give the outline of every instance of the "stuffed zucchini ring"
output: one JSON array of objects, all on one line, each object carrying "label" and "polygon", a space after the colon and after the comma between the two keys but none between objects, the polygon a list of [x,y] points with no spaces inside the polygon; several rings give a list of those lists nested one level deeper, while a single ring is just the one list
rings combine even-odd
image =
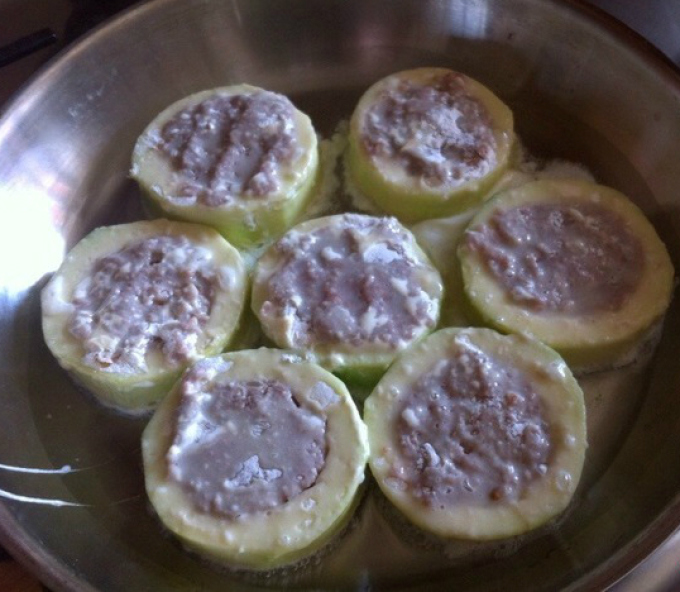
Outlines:
[{"label": "stuffed zucchini ring", "polygon": [[245,268],[238,251],[214,230],[199,225],[157,220],[99,228],[79,242],[67,255],[63,263],[42,291],[42,318],[45,341],[59,363],[103,403],[128,412],[141,412],[153,407],[189,364],[200,357],[220,353],[230,341],[238,326],[245,306],[248,284]]},{"label": "stuffed zucchini ring", "polygon": [[317,180],[319,159],[316,134],[310,119],[296,108],[286,96],[247,85],[237,85],[200,92],[174,103],[154,119],[139,138],[134,150],[131,174],[141,185],[150,211],[170,218],[203,223],[215,228],[237,247],[251,247],[283,233],[297,218],[311,196]]},{"label": "stuffed zucchini ring", "polygon": [[370,467],[383,493],[415,525],[442,538],[478,541],[499,539],[520,535],[545,523],[561,513],[572,499],[582,471],[586,446],[585,405],[581,389],[561,357],[542,344],[518,335],[505,336],[488,329],[444,329],[431,335],[400,357],[391,367],[365,403],[364,412],[371,446]]},{"label": "stuffed zucchini ring", "polygon": [[346,524],[355,509],[368,455],[366,429],[345,386],[334,375],[288,352],[261,349],[236,352],[202,360],[189,369],[157,410],[145,430],[142,442],[146,487],[152,505],[165,526],[193,549],[232,566],[263,570],[293,563],[319,550]]},{"label": "stuffed zucchini ring", "polygon": [[538,181],[499,194],[486,204],[469,225],[458,249],[465,291],[472,310],[479,321],[505,332],[521,332],[542,341],[559,352],[574,369],[585,370],[608,367],[629,359],[662,318],[670,302],[674,279],[674,271],[668,252],[650,222],[632,202],[614,189],[588,182],[574,181]]},{"label": "stuffed zucchini ring", "polygon": [[308,351],[323,366],[350,380],[368,383],[375,381],[398,353],[431,331],[437,325],[442,294],[441,276],[417,244],[412,234],[393,218],[375,217],[356,214],[345,214],[312,220],[296,226],[268,249],[258,262],[254,275],[252,307],[268,337],[280,347]]},{"label": "stuffed zucchini ring", "polygon": [[351,118],[347,159],[348,177],[351,185],[387,213],[394,215],[407,223],[455,214],[480,203],[507,167],[514,140],[513,117],[509,108],[488,89],[476,81],[460,73],[440,68],[421,68],[391,75],[370,87],[360,100]]}]

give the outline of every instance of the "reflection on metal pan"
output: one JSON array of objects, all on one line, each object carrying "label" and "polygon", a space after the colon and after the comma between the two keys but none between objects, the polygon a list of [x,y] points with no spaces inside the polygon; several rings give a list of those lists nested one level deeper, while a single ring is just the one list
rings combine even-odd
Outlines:
[{"label": "reflection on metal pan", "polygon": [[[586,163],[599,180],[625,192],[646,211],[677,262],[680,258],[677,138],[680,127],[680,83],[673,68],[643,42],[576,1],[484,0],[463,3],[452,0],[160,0],[140,5],[89,36],[58,59],[17,97],[0,122],[0,352],[0,464],[31,468],[96,467],[92,470],[52,475],[0,471],[1,490],[94,507],[53,507],[6,499],[0,501],[1,542],[36,569],[47,584],[58,590],[204,589],[252,589],[260,583],[208,567],[167,538],[146,508],[138,443],[144,420],[113,415],[81,395],[47,352],[40,330],[39,289],[69,248],[92,227],[141,217],[137,189],[127,176],[133,142],[152,117],[175,100],[199,90],[242,81],[287,93],[326,137],[349,114],[364,88],[387,73],[416,66],[445,66],[463,71],[490,86],[514,109],[519,133],[533,153]],[[587,384],[590,446],[583,486],[572,509],[556,529],[541,534],[511,554],[501,552],[494,561],[475,561],[413,546],[401,538],[370,495],[354,528],[320,564],[277,577],[267,585],[305,584],[320,588],[398,587],[460,589],[598,590],[611,584],[655,549],[680,524],[680,406],[677,400],[680,314],[673,304],[659,350],[650,369],[633,366],[617,376],[592,376]]]}]

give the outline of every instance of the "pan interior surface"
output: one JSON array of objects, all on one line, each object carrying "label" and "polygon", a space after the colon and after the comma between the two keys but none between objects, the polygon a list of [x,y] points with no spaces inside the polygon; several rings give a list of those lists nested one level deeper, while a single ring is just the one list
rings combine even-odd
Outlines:
[{"label": "pan interior surface", "polygon": [[589,449],[583,481],[571,508],[558,524],[519,544],[502,542],[491,550],[433,543],[403,527],[371,485],[352,525],[330,554],[293,569],[256,577],[207,565],[166,535],[149,510],[144,492],[139,441],[146,420],[113,414],[80,393],[50,355],[41,337],[39,291],[69,248],[94,227],[142,218],[138,189],[128,176],[132,145],[149,121],[168,104],[199,90],[243,82],[286,93],[326,138],[348,117],[362,92],[377,79],[395,71],[422,66],[441,66],[462,71],[489,86],[513,109],[518,133],[532,154],[584,163],[599,181],[622,191],[642,207],[665,242],[678,269],[680,258],[677,139],[680,128],[680,85],[673,70],[634,37],[578,3],[537,0],[240,0],[157,0],[132,9],[67,52],[21,93],[0,120],[0,263],[2,288],[0,295],[0,466],[43,471],[0,470],[0,531],[4,543],[57,590],[252,590],[295,586],[325,589],[412,588],[416,589],[503,590],[600,589],[614,582],[660,544],[680,522],[680,404],[678,400],[680,312],[676,301],[671,307],[658,351],[651,364],[641,362],[614,373],[593,374],[582,379],[588,406]]}]

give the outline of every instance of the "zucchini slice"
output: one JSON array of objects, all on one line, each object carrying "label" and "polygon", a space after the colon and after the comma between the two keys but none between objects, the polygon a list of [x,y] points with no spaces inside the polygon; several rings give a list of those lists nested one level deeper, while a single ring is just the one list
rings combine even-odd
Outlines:
[{"label": "zucchini slice", "polygon": [[231,566],[259,570],[271,569],[295,562],[321,549],[348,522],[357,504],[368,455],[367,431],[344,384],[329,372],[288,352],[261,348],[204,359],[190,368],[160,405],[143,433],[142,447],[147,494],[162,523],[191,549]]},{"label": "zucchini slice", "polygon": [[160,220],[98,228],[80,241],[69,253],[42,292],[42,319],[45,341],[61,366],[105,404],[129,412],[143,412],[151,408],[166,394],[185,368],[194,360],[222,352],[238,328],[247,295],[248,281],[240,253],[214,230],[205,226]]},{"label": "zucchini slice", "polygon": [[244,84],[203,91],[172,104],[153,120],[139,138],[134,149],[131,174],[141,185],[149,212],[171,218],[201,223],[214,227],[238,248],[249,248],[281,234],[294,223],[311,197],[318,177],[319,159],[316,133],[308,116],[301,112],[283,95]]},{"label": "zucchini slice", "polygon": [[414,525],[443,539],[482,541],[514,537],[544,524],[565,510],[574,494],[581,475],[586,449],[586,426],[583,393],[563,360],[552,350],[536,341],[517,335],[505,336],[489,329],[445,329],[432,334],[397,359],[365,402],[364,415],[368,429],[371,453],[369,465],[383,493]]},{"label": "zucchini slice", "polygon": [[344,214],[307,221],[293,228],[267,250],[258,262],[254,275],[252,306],[267,336],[279,347],[307,351],[323,366],[353,382],[374,384],[398,353],[434,329],[438,321],[443,288],[440,274],[417,244],[412,234],[395,219],[355,214]]},{"label": "zucchini slice", "polygon": [[465,291],[472,310],[478,321],[504,332],[519,332],[532,336],[558,351],[576,371],[595,370],[612,366],[627,358],[653,330],[665,313],[672,295],[674,271],[668,252],[650,222],[632,202],[614,189],[588,182],[563,180],[534,182],[499,194],[486,204],[471,222],[458,249]]},{"label": "zucchini slice", "polygon": [[369,88],[359,101],[351,119],[346,164],[351,185],[374,202],[384,211],[408,223],[456,214],[480,203],[507,167],[515,137],[512,111],[484,85],[460,73],[440,68],[419,68],[390,75]]}]

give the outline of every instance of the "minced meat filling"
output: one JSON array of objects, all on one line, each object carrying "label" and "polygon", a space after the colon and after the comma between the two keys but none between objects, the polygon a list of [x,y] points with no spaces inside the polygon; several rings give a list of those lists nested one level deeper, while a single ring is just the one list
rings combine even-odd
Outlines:
[{"label": "minced meat filling", "polygon": [[343,216],[340,222],[306,233],[291,232],[275,246],[281,262],[267,282],[267,297],[260,310],[262,319],[290,318],[288,341],[292,347],[306,347],[325,344],[348,344],[354,346],[370,343],[381,343],[396,347],[401,343],[408,342],[436,323],[438,307],[434,299],[424,288],[423,277],[430,277],[435,271],[414,255],[412,237],[393,219],[348,214]]},{"label": "minced meat filling", "polygon": [[277,380],[270,379],[217,381],[209,387],[194,381],[190,373],[183,381],[183,396],[178,411],[177,431],[168,453],[170,476],[183,487],[199,510],[231,518],[276,508],[314,485],[325,464],[326,448],[325,438],[326,418],[299,405],[289,386]]},{"label": "minced meat filling", "polygon": [[364,116],[361,136],[364,147],[374,160],[394,161],[411,176],[419,178],[427,185],[437,188],[454,188],[470,180],[482,177],[495,166],[497,146],[489,113],[482,103],[467,90],[464,77],[455,73],[448,73],[434,78],[426,84],[403,79],[396,81],[380,95]]},{"label": "minced meat filling", "polygon": [[256,198],[276,192],[280,187],[280,168],[291,164],[299,153],[294,115],[295,109],[291,102],[282,95],[266,91],[249,94],[213,97],[179,112],[162,127],[156,147],[169,158],[173,168],[178,172],[182,181],[177,194],[169,197],[182,201],[190,200],[209,206],[218,206],[230,203],[245,196]]},{"label": "minced meat filling", "polygon": [[488,269],[505,290],[510,298],[518,304],[537,311],[574,314],[587,314],[619,310],[638,284],[645,264],[644,252],[639,241],[628,229],[624,221],[614,213],[596,204],[534,204],[498,211],[483,225],[467,232],[465,240],[469,248],[479,253]]},{"label": "minced meat filling", "polygon": [[157,236],[134,243],[115,253],[96,260],[89,274],[76,288],[72,302],[74,309],[67,326],[69,333],[84,344],[84,363],[103,371],[125,373],[142,373],[148,370],[147,357],[150,353],[159,354],[167,365],[176,366],[192,358],[195,354],[199,334],[209,319],[217,283],[215,267],[208,250],[192,245],[186,237]]},{"label": "minced meat filling", "polygon": [[415,497],[428,505],[442,507],[472,503],[484,504],[518,499],[525,487],[546,472],[551,450],[550,430],[543,416],[541,401],[520,370],[479,350],[466,338],[457,338],[457,350],[434,366],[432,370],[418,380],[402,406],[396,427],[403,465],[395,467],[393,477],[405,483]]}]

